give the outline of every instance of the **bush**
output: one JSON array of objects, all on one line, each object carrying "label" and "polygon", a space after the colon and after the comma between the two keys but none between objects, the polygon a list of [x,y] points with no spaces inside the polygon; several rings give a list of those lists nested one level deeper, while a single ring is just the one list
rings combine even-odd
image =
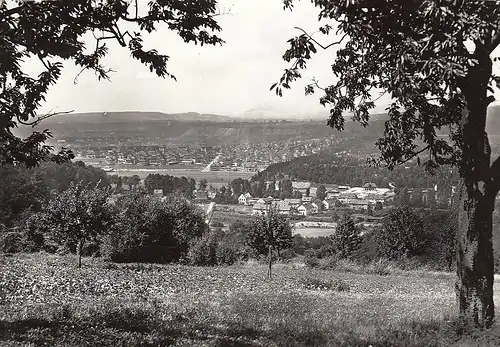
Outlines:
[{"label": "bush", "polygon": [[319,266],[320,269],[325,270],[333,270],[337,269],[338,265],[338,258],[333,255],[321,259]]},{"label": "bush", "polygon": [[296,257],[298,255],[291,249],[286,249],[280,252],[280,258],[279,260],[287,262],[288,261]]},{"label": "bush", "polygon": [[23,251],[23,234],[19,232],[4,232],[0,234],[0,251],[4,253],[17,253]]},{"label": "bush", "polygon": [[242,234],[229,232],[225,232],[220,229],[212,229],[192,244],[188,252],[187,257],[188,263],[192,265],[204,266],[225,265],[231,265],[239,261],[247,259],[249,252],[244,242],[244,238]]},{"label": "bush", "polygon": [[319,267],[320,263],[320,262],[316,255],[316,251],[312,250],[306,250],[304,254],[304,262],[307,267],[314,268]]},{"label": "bush", "polygon": [[384,276],[388,275],[392,272],[393,268],[391,262],[386,259],[382,258],[379,259],[374,261],[373,261],[367,266],[365,271],[370,274],[374,274]]},{"label": "bush", "polygon": [[204,234],[208,228],[200,211],[183,197],[175,194],[169,195],[162,199],[144,194],[130,194],[117,201],[116,205],[119,210],[117,221],[104,240],[101,251],[106,259],[118,262],[135,262],[166,263],[180,260],[185,257],[192,243]]},{"label": "bush", "polygon": [[220,234],[221,232],[218,228],[210,231],[205,234],[200,238],[193,243],[188,252],[187,257],[188,260],[191,265],[204,266],[212,266],[217,265],[217,248],[220,237],[221,238]]}]

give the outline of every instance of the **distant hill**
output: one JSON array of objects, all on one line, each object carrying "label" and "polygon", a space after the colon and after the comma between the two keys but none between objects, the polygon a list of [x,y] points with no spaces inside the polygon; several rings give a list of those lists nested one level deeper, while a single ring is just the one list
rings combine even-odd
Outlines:
[{"label": "distant hill", "polygon": [[[342,139],[349,139],[350,143],[361,142],[357,147],[366,148],[367,154],[375,152],[374,142],[383,134],[385,122],[388,118],[386,112],[372,115],[369,126],[365,128],[350,119],[346,119],[344,132],[339,132],[326,126],[327,115],[320,120],[301,120],[293,119],[287,120],[247,119],[252,112],[243,117],[237,118],[211,114],[202,114],[193,112],[185,113],[167,114],[159,112],[131,112],[82,113],[54,116],[44,121],[34,129],[30,127],[21,127],[15,131],[21,136],[26,136],[34,130],[51,129],[56,139],[64,139],[70,142],[77,139],[109,138],[111,143],[121,142],[125,139],[135,139],[134,143],[188,143],[203,142],[213,145],[270,141],[303,140],[322,138],[332,136]],[[487,128],[493,147],[500,147],[500,105],[490,107]],[[345,141],[340,147],[345,148]]]},{"label": "distant hill", "polygon": [[65,123],[123,123],[151,121],[165,121],[170,120],[190,122],[194,121],[217,122],[223,122],[240,121],[232,117],[210,114],[202,114],[194,112],[169,114],[158,112],[149,112],[125,111],[123,112],[109,112],[73,113],[53,116],[45,120],[42,124],[47,125]]}]

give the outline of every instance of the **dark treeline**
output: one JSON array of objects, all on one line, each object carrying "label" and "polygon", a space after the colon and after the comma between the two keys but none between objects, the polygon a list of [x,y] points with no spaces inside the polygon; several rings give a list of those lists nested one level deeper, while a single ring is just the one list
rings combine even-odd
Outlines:
[{"label": "dark treeline", "polygon": [[398,166],[393,170],[381,167],[375,167],[368,165],[366,160],[357,158],[347,157],[341,157],[331,154],[319,154],[317,155],[300,157],[289,161],[273,164],[253,177],[252,181],[279,179],[286,176],[293,180],[299,180],[310,181],[318,183],[347,185],[354,186],[360,186],[367,182],[372,182],[376,184],[380,187],[385,187],[392,183],[399,187],[417,188],[432,187],[436,184],[446,184],[455,185],[458,181],[458,177],[456,169],[448,168],[444,167],[440,169],[433,175],[425,172],[424,168],[420,167],[415,164],[408,164],[408,169],[402,166]]},{"label": "dark treeline", "polygon": [[38,212],[45,203],[49,200],[51,193],[55,191],[60,192],[67,190],[73,181],[85,185],[97,186],[103,188],[110,186],[110,179],[103,170],[91,166],[87,166],[82,162],[78,161],[73,163],[57,164],[50,161],[42,164],[38,167],[29,170],[22,166],[0,166],[0,229],[2,226],[9,228],[14,227],[24,214]]},{"label": "dark treeline", "polygon": [[196,184],[195,180],[191,178],[181,177],[176,177],[168,175],[154,174],[150,174],[145,178],[144,182],[144,186],[147,192],[151,194],[156,190],[162,190],[163,195],[167,195],[176,192],[180,193],[187,198],[191,200],[193,192],[196,188]]}]

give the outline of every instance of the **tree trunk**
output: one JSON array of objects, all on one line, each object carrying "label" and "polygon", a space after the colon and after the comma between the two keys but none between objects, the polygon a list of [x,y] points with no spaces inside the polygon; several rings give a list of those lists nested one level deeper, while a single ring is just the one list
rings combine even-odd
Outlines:
[{"label": "tree trunk", "polygon": [[269,280],[273,279],[272,278],[272,247],[273,246],[269,245],[269,255],[268,253],[269,260],[268,277]]},{"label": "tree trunk", "polygon": [[456,287],[461,322],[467,327],[487,328],[491,326],[495,316],[493,296],[494,269],[492,239],[492,216],[497,189],[493,180],[490,166],[491,154],[486,127],[487,108],[490,101],[487,96],[487,88],[492,66],[489,54],[481,45],[477,43],[475,55],[479,63],[471,68],[461,87],[467,103],[467,110],[463,114],[461,129],[461,161],[459,165],[461,180],[459,215],[457,239],[457,282]]},{"label": "tree trunk", "polygon": [[460,319],[465,326],[472,327],[486,328],[491,326],[494,320],[493,284],[494,278],[492,236],[492,214],[494,206],[494,197],[476,197],[464,187],[461,199],[462,204],[459,210],[459,216],[457,246],[457,296],[459,304]]},{"label": "tree trunk", "polygon": [[78,242],[77,246],[77,250],[78,262],[78,268],[81,268],[82,264],[82,252],[84,241],[80,239]]}]

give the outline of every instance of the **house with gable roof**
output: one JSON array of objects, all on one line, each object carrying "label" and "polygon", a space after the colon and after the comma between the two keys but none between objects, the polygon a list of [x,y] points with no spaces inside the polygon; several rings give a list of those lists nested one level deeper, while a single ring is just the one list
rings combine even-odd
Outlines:
[{"label": "house with gable roof", "polygon": [[309,203],[305,203],[303,204],[297,208],[297,212],[301,215],[306,216],[316,213],[314,207]]},{"label": "house with gable roof", "polygon": [[253,198],[252,197],[249,193],[244,193],[246,194],[241,194],[238,198],[238,203],[241,205],[248,205],[249,203],[249,199]]}]

